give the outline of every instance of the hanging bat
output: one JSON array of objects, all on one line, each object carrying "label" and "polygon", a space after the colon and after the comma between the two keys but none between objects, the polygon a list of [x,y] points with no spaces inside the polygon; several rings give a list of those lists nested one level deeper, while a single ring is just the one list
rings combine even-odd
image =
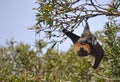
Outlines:
[{"label": "hanging bat", "polygon": [[75,54],[80,55],[78,56],[83,56],[92,55],[95,59],[95,63],[94,61],[93,68],[96,69],[97,69],[101,61],[104,56],[104,51],[102,47],[97,41],[96,37],[90,32],[88,23],[87,22],[86,20],[86,25],[82,34],[81,33],[81,37],[69,31],[68,31],[65,29],[62,30],[64,34],[65,34],[71,39],[74,44],[74,50]]}]

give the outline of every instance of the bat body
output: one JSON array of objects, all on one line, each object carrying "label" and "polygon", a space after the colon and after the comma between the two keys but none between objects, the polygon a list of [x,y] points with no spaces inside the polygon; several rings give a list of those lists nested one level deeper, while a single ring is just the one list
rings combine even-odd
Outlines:
[{"label": "bat body", "polygon": [[96,37],[90,32],[89,26],[87,20],[85,20],[85,23],[86,25],[82,34],[81,37],[85,39],[87,44],[89,44],[90,48],[90,52],[91,50],[90,54],[95,58],[95,61],[93,67],[95,69],[97,69],[98,66],[105,54],[104,55],[104,51],[102,47],[97,41]]},{"label": "bat body", "polygon": [[86,27],[85,27],[83,32],[81,36],[81,37],[71,32],[66,30],[67,29],[63,29],[63,33],[67,35],[72,41],[74,44],[74,50],[75,54],[79,55],[80,56],[85,56],[92,55],[95,59],[95,63],[94,61],[93,68],[96,69],[97,69],[101,61],[104,56],[104,51],[102,47],[97,41],[95,36],[90,32],[89,27],[87,21],[86,23]]},{"label": "bat body", "polygon": [[[74,43],[74,52],[75,52],[75,54],[79,55],[79,56],[87,56],[89,52],[90,53],[90,46],[88,44],[84,44],[84,42],[82,41],[84,39],[80,38],[81,37],[71,32],[66,30],[66,29],[63,29],[63,33],[66,34],[72,41]],[[84,44],[84,45],[83,44]]]}]

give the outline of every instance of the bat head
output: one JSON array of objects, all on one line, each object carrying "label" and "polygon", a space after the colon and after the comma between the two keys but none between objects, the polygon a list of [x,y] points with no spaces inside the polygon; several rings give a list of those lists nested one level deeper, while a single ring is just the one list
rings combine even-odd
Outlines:
[{"label": "bat head", "polygon": [[76,54],[80,56],[88,56],[86,55],[90,54],[91,50],[90,49],[90,45],[85,42],[87,41],[82,38],[81,38],[75,43],[74,48],[75,55]]}]

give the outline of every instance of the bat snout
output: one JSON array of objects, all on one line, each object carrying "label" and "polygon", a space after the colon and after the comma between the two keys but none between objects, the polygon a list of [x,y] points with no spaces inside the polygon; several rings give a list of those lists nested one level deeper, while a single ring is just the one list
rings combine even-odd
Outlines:
[{"label": "bat snout", "polygon": [[88,55],[87,51],[83,48],[81,47],[79,51],[77,53],[78,56],[87,56]]}]

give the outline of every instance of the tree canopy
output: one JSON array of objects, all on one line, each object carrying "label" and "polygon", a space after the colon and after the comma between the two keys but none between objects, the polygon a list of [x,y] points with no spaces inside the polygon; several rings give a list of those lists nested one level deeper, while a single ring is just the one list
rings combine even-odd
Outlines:
[{"label": "tree canopy", "polygon": [[[54,42],[62,42],[66,39],[62,33],[61,34],[61,29],[65,28],[68,29],[73,32],[76,28],[79,28],[82,23],[83,23],[85,19],[92,19],[93,17],[102,16],[106,16],[106,18],[110,19],[111,17],[115,19],[115,18],[119,18],[120,14],[120,9],[119,4],[120,6],[120,1],[118,0],[112,0],[107,2],[109,3],[101,3],[101,1],[95,0],[39,0],[35,3],[39,4],[39,7],[33,9],[37,11],[36,15],[36,19],[37,21],[35,25],[32,29],[34,29],[37,35],[38,34],[44,35],[40,33],[44,33],[46,38],[49,38],[49,41]],[[94,21],[96,21],[95,19]]]},{"label": "tree canopy", "polygon": [[40,34],[40,38],[43,33],[54,45],[52,47],[57,43],[61,42],[66,39],[61,31],[61,29],[65,28],[71,30],[69,31],[74,31],[87,18],[88,19],[99,16],[103,15],[107,17],[109,21],[105,23],[104,28],[104,29],[96,32],[95,34],[104,49],[105,51],[105,56],[100,65],[98,69],[91,72],[92,73],[87,73],[91,70],[92,70],[91,66],[93,63],[93,59],[91,56],[85,57],[79,57],[74,54],[73,51],[72,47],[66,52],[58,52],[58,50],[51,48],[47,49],[46,53],[42,53],[42,49],[46,47],[48,43],[43,40],[43,38],[35,41],[35,43],[34,47],[32,47],[28,44],[23,43],[25,42],[14,41],[13,39],[9,41],[6,41],[6,45],[4,46],[0,46],[0,81],[3,82],[57,82],[120,82],[120,24],[119,20],[120,12],[120,1],[118,0],[113,0],[109,3],[105,4],[101,3],[100,4],[98,0],[39,0],[35,3],[37,3],[39,7],[33,9],[37,10],[36,17],[37,22],[34,27],[33,27],[29,29],[35,30],[36,34]]}]

